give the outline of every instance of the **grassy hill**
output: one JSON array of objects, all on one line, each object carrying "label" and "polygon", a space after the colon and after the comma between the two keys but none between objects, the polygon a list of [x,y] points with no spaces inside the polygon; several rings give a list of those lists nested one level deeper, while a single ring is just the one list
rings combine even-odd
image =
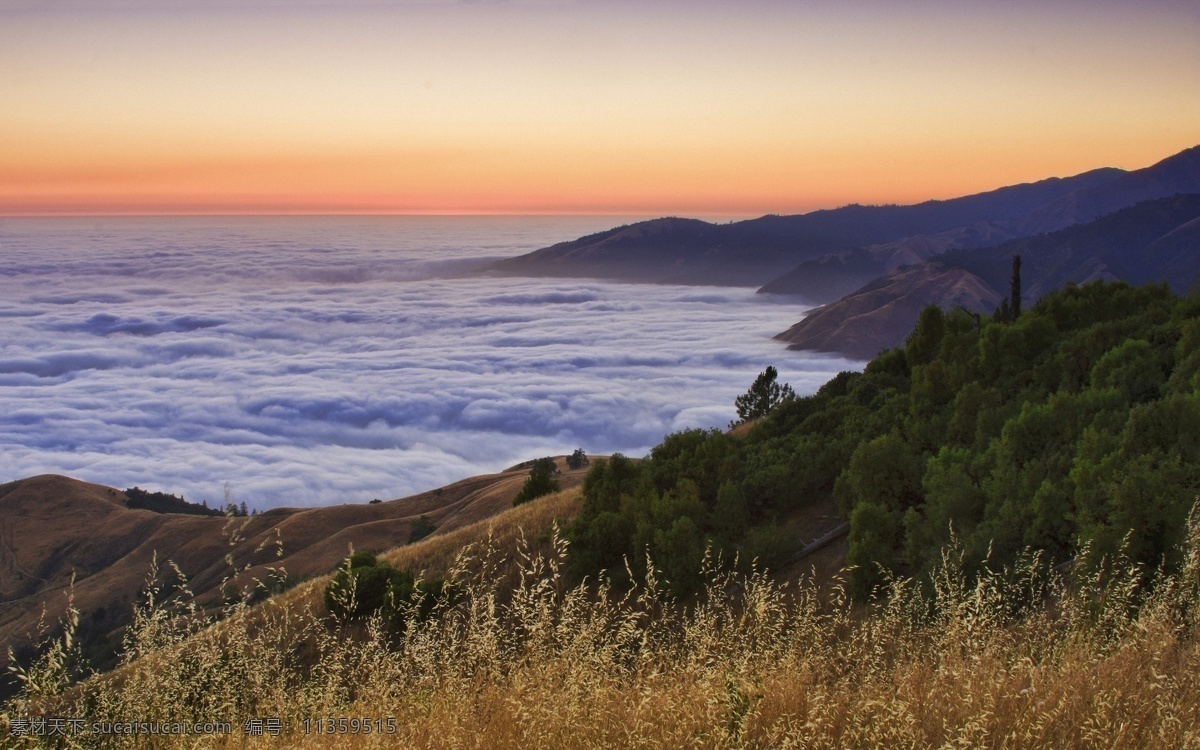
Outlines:
[{"label": "grassy hill", "polygon": [[[1194,517],[1179,554],[1186,562],[1178,576],[1146,583],[1135,568],[1117,566],[1103,580],[1062,575],[1027,560],[1005,571],[969,577],[950,548],[929,592],[911,582],[895,581],[888,600],[868,608],[850,604],[840,587],[780,586],[761,573],[709,572],[705,586],[684,604],[653,584],[627,592],[564,580],[565,547],[553,532],[556,521],[579,511],[580,490],[561,492],[387,554],[394,564],[450,575],[456,587],[428,616],[395,630],[376,620],[340,622],[324,613],[320,595],[329,577],[317,578],[251,607],[237,603],[219,623],[196,619],[182,603],[144,608],[132,628],[126,661],[114,672],[69,684],[72,649],[60,639],[25,674],[28,690],[0,713],[0,730],[7,735],[29,716],[79,716],[106,727],[144,722],[224,723],[223,734],[201,736],[80,735],[72,738],[78,747],[174,747],[413,748],[878,747],[1190,747],[1200,740],[1200,647],[1196,601],[1200,587],[1200,518]],[[248,736],[245,728],[262,718],[263,736]]]},{"label": "grassy hill", "polygon": [[[73,583],[74,606],[81,612],[83,634],[94,661],[104,664],[114,654],[133,607],[145,592],[147,573],[155,562],[164,569],[169,561],[185,576],[197,607],[214,611],[232,600],[263,597],[299,582],[330,573],[350,549],[383,552],[403,546],[413,537],[414,527],[432,525],[434,539],[446,536],[510,508],[529,470],[515,467],[502,473],[469,478],[439,489],[387,502],[299,509],[282,507],[249,517],[207,517],[129,509],[120,490],[48,474],[0,485],[0,638],[19,651],[29,644],[43,614],[52,623],[64,614],[67,588]],[[586,471],[568,469],[560,456],[558,480],[564,488],[577,487]]]}]

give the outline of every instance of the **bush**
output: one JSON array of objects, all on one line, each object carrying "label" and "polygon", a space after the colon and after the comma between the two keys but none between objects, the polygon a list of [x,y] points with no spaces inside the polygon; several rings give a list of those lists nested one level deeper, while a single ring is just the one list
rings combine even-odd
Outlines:
[{"label": "bush", "polygon": [[409,536],[408,543],[412,544],[432,534],[437,528],[426,515],[421,515],[413,525]]},{"label": "bush", "polygon": [[355,552],[344,560],[339,569],[324,590],[324,602],[328,611],[340,620],[346,621],[366,618],[378,613],[396,629],[403,629],[410,615],[415,614],[421,619],[427,618],[438,600],[451,594],[443,580],[417,582],[411,571],[397,569],[387,563],[379,562],[373,553]]},{"label": "bush", "polygon": [[788,558],[765,531],[796,509],[834,499],[850,528],[851,590],[863,599],[888,579],[883,570],[902,576],[928,574],[938,564],[937,549],[957,538],[969,572],[1014,563],[1024,547],[1037,549],[1056,565],[1069,562],[1085,545],[1110,556],[1120,547],[1149,574],[1175,572],[1182,563],[1174,551],[1200,480],[1200,296],[1180,300],[1163,288],[1096,283],[1049,294],[1014,321],[998,324],[958,311],[926,310],[904,348],[883,353],[858,373],[840,373],[811,396],[790,399],[769,367],[736,403],[742,419],[758,419],[753,429],[730,434],[692,430],[667,436],[641,463],[621,458],[595,462],[583,483],[583,509],[567,533],[572,545],[571,571],[578,579],[628,567],[635,580],[644,575],[647,552],[666,569],[686,566],[697,544],[723,554],[755,547],[765,562]]}]

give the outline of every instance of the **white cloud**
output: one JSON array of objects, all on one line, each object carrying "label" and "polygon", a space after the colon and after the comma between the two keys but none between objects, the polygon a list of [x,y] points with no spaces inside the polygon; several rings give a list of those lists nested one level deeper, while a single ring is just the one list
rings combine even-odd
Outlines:
[{"label": "white cloud", "polygon": [[[66,221],[4,220],[0,230],[7,254],[0,262],[0,481],[53,471],[120,487],[139,485],[220,503],[226,481],[250,506],[309,505],[402,496],[550,453],[642,453],[671,431],[692,427],[724,427],[734,415],[732,401],[770,363],[801,392],[811,392],[840,369],[857,366],[840,358],[790,353],[769,337],[794,322],[801,310],[765,300],[746,289],[703,289],[547,279],[431,278],[452,261],[458,267],[489,239],[486,221],[462,228],[447,218],[438,246],[427,228],[419,253],[402,246],[405,223],[397,219],[393,234],[351,247],[353,220],[340,220],[334,250],[319,219],[256,224],[253,220],[122,220],[99,222],[100,231]],[[562,219],[505,247],[508,255],[586,232]],[[607,226],[601,218],[586,230]]]}]

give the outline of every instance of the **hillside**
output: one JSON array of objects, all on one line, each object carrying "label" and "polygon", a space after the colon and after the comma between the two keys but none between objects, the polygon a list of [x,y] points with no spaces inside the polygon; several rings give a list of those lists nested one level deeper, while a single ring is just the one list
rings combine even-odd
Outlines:
[{"label": "hillside", "polygon": [[923,575],[939,562],[937,549],[957,543],[969,567],[1010,564],[1028,547],[1058,564],[1083,554],[1124,556],[1149,570],[1174,569],[1182,562],[1170,552],[1178,544],[1200,480],[1200,401],[1195,384],[1200,362],[1200,292],[1177,298],[1165,285],[1134,286],[1098,281],[1049,293],[1016,318],[981,319],[964,311],[925,307],[902,349],[891,350],[869,362],[863,372],[843,372],[812,396],[786,400],[742,435],[692,430],[669,436],[636,466],[617,457],[593,469],[583,484],[583,508],[571,531],[573,568],[580,576],[615,569],[626,556],[633,578],[643,574],[645,549],[677,593],[693,592],[700,584],[696,572],[706,549],[758,559],[769,567],[786,559],[786,537],[778,533],[779,518],[832,496],[848,525],[851,590],[864,599],[885,579],[881,569]]},{"label": "hillside", "polygon": [[1040,234],[1076,224],[1087,222],[1141,202],[1183,194],[1200,192],[1200,146],[1195,146],[1143,169],[1132,171],[1100,183],[1081,187],[1060,198],[1023,216],[1018,222],[1017,231],[1024,235]]},{"label": "hillside", "polygon": [[1008,223],[985,222],[967,227],[961,227],[934,234],[920,235],[855,249],[805,262],[761,287],[759,293],[798,296],[807,300],[820,301],[834,300],[901,266],[918,263],[954,249],[991,247],[1019,235]]},{"label": "hillside", "polygon": [[[50,622],[58,618],[65,603],[65,591],[74,575],[75,605],[82,614],[88,639],[99,643],[127,623],[133,603],[139,599],[156,555],[160,567],[172,561],[186,576],[200,606],[213,607],[231,597],[267,595],[255,582],[262,581],[277,589],[333,570],[350,549],[381,552],[407,544],[421,516],[437,527],[432,536],[441,536],[510,508],[529,470],[515,467],[502,473],[468,478],[439,489],[387,502],[299,509],[279,508],[249,517],[209,517],[159,513],[126,507],[122,491],[61,476],[45,475],[0,485],[0,639],[16,647],[27,644],[44,606]],[[560,456],[558,480],[565,489],[579,485],[586,470],[568,470]]]},{"label": "hillside", "polygon": [[1022,302],[1028,307],[1044,294],[1070,283],[1084,283],[1095,279],[1125,280],[1135,284],[1165,282],[1177,293],[1187,292],[1200,276],[1200,195],[1185,195],[1145,202],[1091,222],[1044,235],[1007,242],[989,249],[953,250],[915,264],[893,270],[857,290],[814,311],[776,338],[790,343],[790,348],[837,352],[865,360],[885,349],[900,345],[925,305],[934,304],[949,309],[961,306],[972,311],[988,313],[1008,295],[1013,255],[1022,257]]},{"label": "hillside", "polygon": [[706,285],[758,286],[804,259],[847,250],[853,247],[844,230],[788,226],[788,218],[766,217],[722,226],[693,219],[662,218],[624,226],[487,265],[485,273],[512,276],[557,277],[588,277],[640,282]]},{"label": "hillside", "polygon": [[961,306],[971,310],[991,310],[1002,301],[1001,292],[968,271],[933,260],[895,270],[834,302],[811,311],[800,321],[775,337],[790,344],[789,348],[841,353],[848,357],[866,360],[884,350],[899,345],[910,332],[922,309],[930,303],[949,308]]}]

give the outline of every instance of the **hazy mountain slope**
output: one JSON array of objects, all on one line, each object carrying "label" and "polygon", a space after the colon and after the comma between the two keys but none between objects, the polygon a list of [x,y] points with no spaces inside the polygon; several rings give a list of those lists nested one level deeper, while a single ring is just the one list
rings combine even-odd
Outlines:
[{"label": "hazy mountain slope", "polygon": [[789,348],[837,352],[857,359],[870,359],[883,350],[900,344],[911,330],[921,311],[928,304],[950,307],[961,305],[969,309],[991,309],[1001,301],[1001,294],[977,276],[962,269],[943,266],[935,260],[893,271],[835,302],[817,309],[776,338],[792,343]]},{"label": "hazy mountain slope", "polygon": [[1053,178],[954,199],[903,206],[851,206],[791,216],[772,216],[720,225],[692,219],[671,218],[650,220],[616,228],[490,264],[482,272],[501,275],[604,278],[639,282],[761,286],[764,293],[798,295],[811,302],[827,302],[890,270],[953,249],[990,247],[1006,240],[1048,232],[1090,220],[1141,201],[1200,191],[1200,147],[1195,147],[1133,173],[1108,167],[1065,178]]},{"label": "hazy mountain slope", "polygon": [[1200,252],[1200,219],[1196,219],[1181,226],[1145,247],[1130,271],[1132,276],[1137,277],[1141,269],[1156,269],[1159,276],[1164,279],[1173,279],[1184,283],[1194,271],[1197,261],[1196,257]]},{"label": "hazy mountain slope", "polygon": [[[1013,221],[1080,188],[1102,185],[1124,173],[1115,169],[1102,169],[1067,178],[1055,178],[945,201],[931,201],[909,206],[852,206],[791,216],[772,216],[721,225],[690,219],[656,219],[610,230],[488,265],[487,272],[505,275],[595,277],[647,282],[759,286],[807,261],[918,235],[936,234],[961,227],[997,221]],[[840,277],[836,262],[826,264],[829,278]]]},{"label": "hazy mountain slope", "polygon": [[710,285],[757,286],[807,258],[850,249],[853,244],[835,235],[789,232],[769,221],[757,220],[730,225],[717,225],[692,219],[665,218],[636,223],[490,264],[485,270],[490,273],[519,276],[590,277],[644,282]]},{"label": "hazy mountain slope", "polygon": [[1007,222],[985,222],[969,227],[961,227],[934,234],[924,234],[855,249],[835,255],[829,255],[805,262],[760,288],[759,293],[795,295],[811,301],[829,301],[851,292],[878,276],[901,266],[920,262],[955,248],[975,248],[992,246],[1013,238],[1014,232]]},{"label": "hazy mountain slope", "polygon": [[1182,194],[1200,192],[1200,145],[1183,151],[1146,168],[1125,173],[1103,183],[1080,188],[1046,206],[1033,211],[1018,222],[1018,230],[1023,236],[1051,231],[1092,220],[1140,202]]},{"label": "hazy mountain slope", "polygon": [[930,303],[949,308],[961,305],[971,310],[989,311],[1008,295],[1013,255],[1022,256],[1022,302],[1029,306],[1044,294],[1069,282],[1082,283],[1098,279],[1121,279],[1132,283],[1167,282],[1177,294],[1188,291],[1200,276],[1200,195],[1187,195],[1142,203],[1086,224],[1045,235],[1012,241],[990,249],[950,251],[924,262],[890,272],[851,294],[812,312],[778,337],[796,348],[832,351],[867,359],[882,349],[899,345],[915,323],[921,308]]},{"label": "hazy mountain slope", "polygon": [[[118,490],[50,474],[0,485],[0,640],[17,646],[28,642],[44,606],[52,623],[65,606],[65,592],[73,574],[75,603],[89,629],[98,635],[110,632],[126,623],[132,603],[138,599],[156,554],[160,567],[172,560],[189,578],[189,585],[202,605],[218,604],[230,585],[242,590],[272,578],[268,567],[285,569],[290,580],[300,580],[332,571],[351,545],[357,550],[382,551],[405,545],[419,516],[425,515],[437,528],[436,536],[506,511],[529,473],[525,468],[471,478],[432,491],[389,502],[300,509],[281,508],[244,518],[209,517],[159,513],[124,507],[125,495]],[[579,485],[586,470],[568,471],[561,459],[559,480],[564,489]],[[229,555],[240,572],[235,578],[225,555]]]},{"label": "hazy mountain slope", "polygon": [[951,250],[991,247],[1005,241],[1054,231],[1087,222],[1143,201],[1200,192],[1200,146],[1182,152],[1143,169],[1130,172],[1101,170],[1081,176],[1068,193],[1057,197],[1021,216],[1007,215],[933,234],[920,234],[843,253],[838,260],[822,258],[807,261],[762,287],[761,292],[798,295],[814,301],[831,301],[857,283],[862,284],[901,265],[914,263]]},{"label": "hazy mountain slope", "polygon": [[943,263],[968,270],[1007,294],[1013,254],[1022,256],[1023,297],[1027,304],[1068,282],[1083,283],[1094,278],[1117,278],[1134,283],[1167,282],[1177,294],[1186,293],[1194,284],[1200,272],[1200,247],[1188,242],[1197,236],[1186,228],[1200,215],[1200,193],[1144,202],[1091,222],[1049,234],[1017,240],[989,249],[974,251],[951,251],[937,258]]}]

